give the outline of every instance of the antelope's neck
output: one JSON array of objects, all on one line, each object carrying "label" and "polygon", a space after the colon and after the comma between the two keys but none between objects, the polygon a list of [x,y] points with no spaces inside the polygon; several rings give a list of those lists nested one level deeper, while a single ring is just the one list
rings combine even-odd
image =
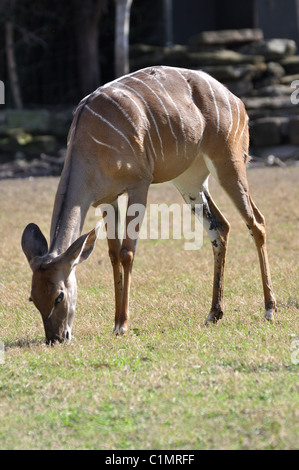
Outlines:
[{"label": "antelope's neck", "polygon": [[73,242],[80,236],[83,226],[86,214],[92,202],[84,189],[87,185],[84,185],[83,176],[80,176],[80,171],[76,171],[70,157],[66,162],[61,177],[56,194],[51,223],[50,242],[50,252],[56,255],[58,255],[66,251]]}]

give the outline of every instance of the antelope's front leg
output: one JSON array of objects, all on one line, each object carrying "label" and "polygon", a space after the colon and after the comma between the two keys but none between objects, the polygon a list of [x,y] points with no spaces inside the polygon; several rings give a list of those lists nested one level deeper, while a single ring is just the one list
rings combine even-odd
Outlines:
[{"label": "antelope's front leg", "polygon": [[122,306],[122,293],[123,289],[122,270],[122,265],[120,259],[120,253],[121,245],[118,239],[109,240],[108,238],[109,254],[113,270],[114,285],[115,301],[115,332],[120,321],[120,318]]},{"label": "antelope's front leg", "polygon": [[122,299],[121,311],[116,321],[114,333],[117,335],[122,335],[127,331],[129,324],[129,299],[131,280],[132,269],[136,248],[138,238],[146,208],[146,204],[148,185],[142,187],[136,190],[128,192],[128,205],[126,217],[126,224],[125,233],[120,252],[120,261],[123,267],[123,272],[124,278],[123,282]]},{"label": "antelope's front leg", "polygon": [[107,207],[103,214],[105,217],[105,224],[107,235],[107,239],[109,251],[109,255],[112,266],[113,272],[114,283],[115,303],[115,329],[119,323],[122,305],[122,291],[123,287],[122,270],[122,265],[120,260],[120,256],[121,244],[119,230],[119,214],[118,201],[116,201],[108,207]]}]

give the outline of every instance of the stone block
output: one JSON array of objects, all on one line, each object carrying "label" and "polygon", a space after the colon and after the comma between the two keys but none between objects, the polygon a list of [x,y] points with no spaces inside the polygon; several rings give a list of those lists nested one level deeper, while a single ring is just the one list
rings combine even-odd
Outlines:
[{"label": "stone block", "polygon": [[11,129],[17,128],[22,129],[26,132],[33,133],[42,133],[47,132],[49,124],[50,117],[50,113],[46,110],[7,110],[7,126]]},{"label": "stone block", "polygon": [[256,55],[260,55],[264,56],[265,60],[268,61],[283,59],[287,56],[293,56],[296,52],[297,47],[295,41],[290,39],[284,39],[275,38],[271,39],[267,39],[241,47],[238,51],[243,54]]},{"label": "stone block", "polygon": [[0,139],[1,152],[5,153],[14,154],[21,152],[27,157],[38,156],[43,152],[48,153],[53,153],[57,151],[57,141],[55,137],[50,135],[45,135],[33,136],[30,134],[21,131],[13,135]]},{"label": "stone block", "polygon": [[252,77],[255,73],[255,66],[251,64],[241,64],[236,66],[228,65],[217,65],[203,66],[202,69],[203,70],[212,76],[216,79],[222,82],[229,81],[244,79],[244,77]]},{"label": "stone block", "polygon": [[285,137],[287,133],[287,128],[289,120],[287,117],[269,117],[257,119],[251,123],[250,128],[250,136],[251,142],[254,147],[269,146],[274,146],[282,144]]},{"label": "stone block", "polygon": [[242,97],[252,93],[253,89],[253,84],[251,79],[246,77],[245,77],[240,80],[234,81],[227,81],[224,83],[231,92],[235,95],[239,97]]},{"label": "stone block", "polygon": [[265,68],[263,72],[259,76],[255,77],[255,81],[254,84],[256,89],[263,87],[279,84],[282,77],[284,76],[285,72],[282,66],[277,62],[268,62],[264,64]]},{"label": "stone block", "polygon": [[263,33],[261,29],[245,29],[231,30],[207,31],[201,33],[191,37],[189,42],[190,46],[193,50],[198,46],[209,45],[207,46],[216,45],[223,45],[227,46],[239,44],[243,44],[263,40]]},{"label": "stone block", "polygon": [[269,155],[273,155],[283,161],[294,160],[299,160],[299,146],[293,145],[281,145],[277,146],[262,147],[252,148],[252,154],[258,157],[263,159],[268,157]]},{"label": "stone block", "polygon": [[193,66],[205,66],[228,65],[238,66],[241,64],[260,64],[264,62],[263,56],[253,55],[255,56],[241,54],[237,52],[230,50],[220,50],[213,52],[205,52],[191,53],[187,54],[187,59],[189,63]]},{"label": "stone block", "polygon": [[299,74],[299,55],[295,55],[295,56],[288,57],[284,59],[280,62],[283,67],[285,70],[287,75],[290,75]]}]

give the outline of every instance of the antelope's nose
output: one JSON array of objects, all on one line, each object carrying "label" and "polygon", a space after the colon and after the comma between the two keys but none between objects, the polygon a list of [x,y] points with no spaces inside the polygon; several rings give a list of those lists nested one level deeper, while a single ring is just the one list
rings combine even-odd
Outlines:
[{"label": "antelope's nose", "polygon": [[47,336],[46,340],[46,344],[52,346],[56,343],[63,343],[65,340],[67,336],[67,335],[62,336],[60,335],[55,335],[54,337],[48,338]]}]

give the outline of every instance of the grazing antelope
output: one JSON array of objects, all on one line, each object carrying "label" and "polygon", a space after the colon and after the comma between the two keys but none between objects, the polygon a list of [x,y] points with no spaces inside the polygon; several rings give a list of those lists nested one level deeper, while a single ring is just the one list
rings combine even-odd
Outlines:
[{"label": "grazing antelope", "polygon": [[[96,229],[80,237],[86,213],[91,205],[96,207],[104,202],[115,206],[116,237],[108,237],[109,254],[113,268],[115,297],[115,335],[123,334],[128,329],[129,315],[129,292],[136,241],[126,235],[121,242],[117,235],[118,231],[117,197],[126,192],[128,196],[128,207],[136,203],[146,205],[148,189],[151,183],[159,183],[172,180],[186,201],[194,209],[195,204],[203,204],[203,224],[212,243],[214,258],[214,276],[212,304],[206,323],[214,323],[223,317],[223,286],[225,259],[230,225],[214,203],[208,189],[208,179],[210,172],[228,194],[239,211],[254,239],[259,257],[265,302],[265,319],[273,320],[276,303],[272,288],[266,246],[265,220],[250,196],[246,174],[249,141],[248,118],[243,103],[220,83],[204,72],[161,66],[143,69],[115,80],[99,88],[81,101],[76,110],[69,134],[66,160],[57,191],[52,217],[49,250],[46,240],[37,225],[31,223],[25,228],[22,238],[22,247],[33,272],[31,298],[41,314],[48,343],[70,339],[75,309],[77,292],[74,268],[91,254],[97,237]],[[127,211],[126,226],[133,219]]]}]

